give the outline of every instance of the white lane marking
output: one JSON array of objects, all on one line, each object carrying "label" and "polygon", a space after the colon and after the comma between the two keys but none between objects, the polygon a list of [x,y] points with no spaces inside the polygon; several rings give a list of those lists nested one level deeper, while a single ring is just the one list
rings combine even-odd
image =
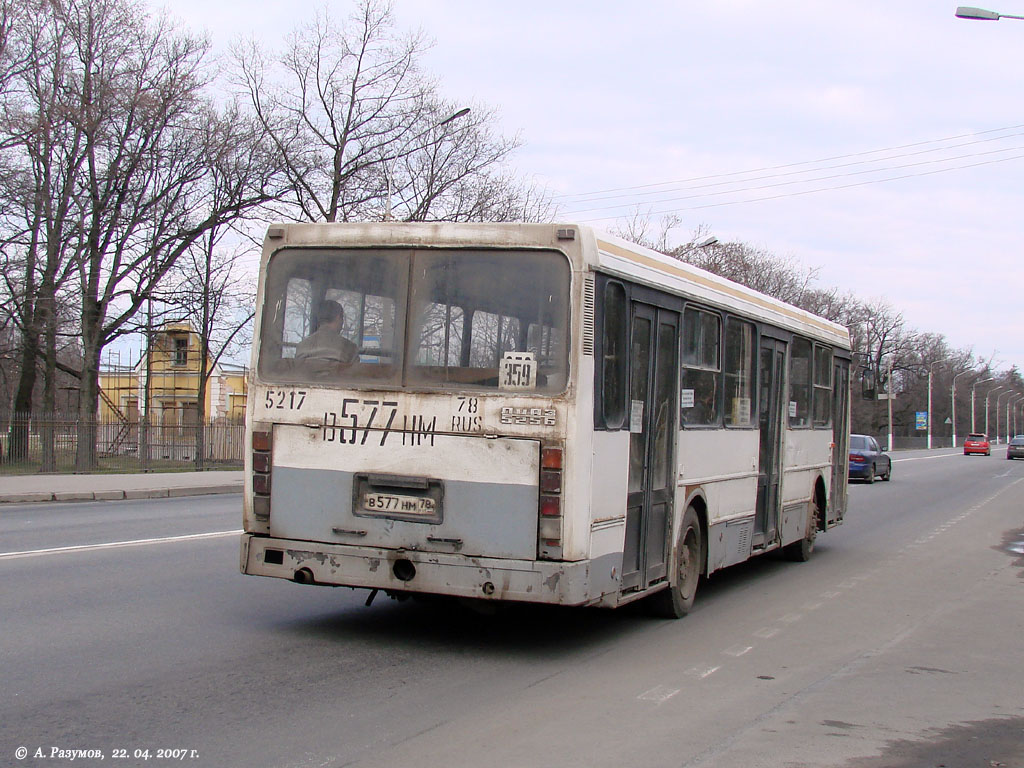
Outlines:
[{"label": "white lane marking", "polygon": [[734,657],[738,657],[744,655],[754,649],[752,646],[747,646],[740,644],[738,644],[724,650],[723,653]]},{"label": "white lane marking", "polygon": [[659,685],[641,694],[637,698],[640,700],[653,701],[660,704],[668,700],[679,693],[681,689],[673,689],[663,685]]},{"label": "white lane marking", "polygon": [[716,666],[704,668],[700,667],[692,667],[686,671],[687,675],[701,679],[705,679],[720,669],[721,667],[716,665]]},{"label": "white lane marking", "polygon": [[899,463],[904,462],[935,459],[961,455],[958,451],[955,453],[950,453],[930,456],[916,457],[909,457],[897,459],[890,459],[894,463]]},{"label": "white lane marking", "polygon": [[214,538],[242,534],[242,529],[223,531],[168,537],[122,541],[44,549],[0,553],[0,560],[13,559],[107,549],[120,548]]},{"label": "white lane marking", "polygon": [[762,639],[769,639],[779,634],[781,630],[775,627],[766,627],[753,632],[753,635]]}]

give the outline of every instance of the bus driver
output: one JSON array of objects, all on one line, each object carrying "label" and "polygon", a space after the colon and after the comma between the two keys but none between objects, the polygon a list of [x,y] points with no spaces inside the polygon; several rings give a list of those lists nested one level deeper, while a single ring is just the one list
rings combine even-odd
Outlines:
[{"label": "bus driver", "polygon": [[324,300],[319,305],[317,315],[317,330],[301,341],[296,348],[296,359],[307,361],[308,367],[316,369],[315,373],[327,373],[338,368],[339,363],[342,367],[358,360],[358,349],[356,345],[341,334],[344,324],[344,310],[340,304],[332,300]]}]

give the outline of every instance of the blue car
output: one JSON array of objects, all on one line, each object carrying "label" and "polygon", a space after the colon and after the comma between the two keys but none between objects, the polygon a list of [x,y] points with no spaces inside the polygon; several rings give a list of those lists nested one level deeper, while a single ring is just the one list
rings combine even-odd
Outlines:
[{"label": "blue car", "polygon": [[891,479],[891,461],[889,456],[881,450],[876,440],[872,436],[852,434],[850,440],[848,479],[861,479],[870,484],[877,478],[887,481]]}]

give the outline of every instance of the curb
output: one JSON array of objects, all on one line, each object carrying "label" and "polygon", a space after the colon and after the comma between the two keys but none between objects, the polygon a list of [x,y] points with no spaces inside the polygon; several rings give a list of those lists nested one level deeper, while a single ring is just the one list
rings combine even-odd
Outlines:
[{"label": "curb", "polygon": [[31,492],[7,494],[0,494],[0,504],[11,504],[41,502],[69,502],[131,500],[159,498],[171,498],[204,495],[238,493],[242,492],[242,483],[236,484],[187,487],[171,487],[125,490]]}]

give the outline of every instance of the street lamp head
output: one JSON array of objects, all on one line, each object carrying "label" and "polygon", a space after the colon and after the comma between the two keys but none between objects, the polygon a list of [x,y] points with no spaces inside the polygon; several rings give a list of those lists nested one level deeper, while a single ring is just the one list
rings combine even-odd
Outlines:
[{"label": "street lamp head", "polygon": [[712,234],[713,235],[708,235],[695,242],[693,248],[704,248],[718,243],[719,241],[718,237]]},{"label": "street lamp head", "polygon": [[999,20],[1004,18],[1015,19],[1024,19],[1024,16],[1000,13],[979,8],[962,6],[957,8],[955,15],[959,18],[974,20]]},{"label": "street lamp head", "polygon": [[466,107],[459,110],[438,123],[437,127],[444,125],[465,116],[471,112],[471,108]]},{"label": "street lamp head", "polygon": [[955,16],[958,18],[974,20],[999,20],[1000,14],[996,12],[990,11],[984,9],[973,7],[960,6],[956,9]]}]

